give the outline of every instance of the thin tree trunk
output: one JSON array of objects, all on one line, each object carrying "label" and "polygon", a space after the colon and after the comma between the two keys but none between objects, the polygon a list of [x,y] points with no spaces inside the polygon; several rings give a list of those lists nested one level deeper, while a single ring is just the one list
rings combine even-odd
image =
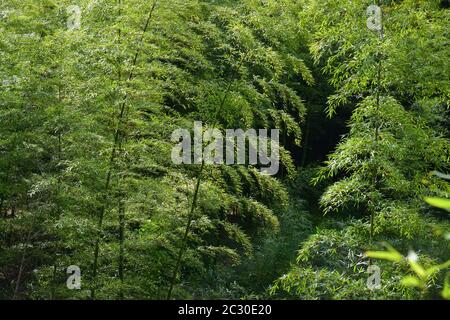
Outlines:
[{"label": "thin tree trunk", "polygon": [[53,264],[53,269],[52,282],[50,294],[50,300],[51,300],[55,299],[56,291],[56,284],[57,272],[57,268],[56,264],[57,263]]},{"label": "thin tree trunk", "polygon": [[124,299],[123,284],[124,286],[124,250],[125,228],[125,205],[122,197],[119,201],[119,240],[120,244],[119,251],[119,278],[121,282],[121,286],[119,294],[119,299]]},{"label": "thin tree trunk", "polygon": [[26,244],[27,245],[28,244],[31,233],[31,231],[29,231],[25,241],[23,250],[22,251],[21,261],[20,264],[17,278],[16,280],[15,287],[13,295],[12,300],[16,300],[20,289],[20,285],[23,273],[23,272],[25,261],[27,250]]},{"label": "thin tree trunk", "polygon": [[[167,296],[167,300],[170,300],[172,295],[173,289],[181,264],[183,254],[186,249],[187,245],[187,240],[190,230],[191,225],[193,220],[193,216],[196,208],[199,188],[200,188],[201,180],[205,164],[202,154],[202,161],[200,169],[197,178],[196,187],[195,187],[193,199],[188,216],[188,220],[186,225],[184,234],[182,240],[182,244],[179,251],[170,284]],[[226,101],[227,96],[230,91],[232,87],[233,82],[231,80],[226,89],[223,97],[216,111],[213,121],[212,127],[214,127],[218,117],[220,111],[224,105]],[[247,57],[248,53],[245,53],[242,57],[237,67],[237,71],[239,70]]]},{"label": "thin tree trunk", "polygon": [[[62,176],[61,178],[62,172],[61,164],[62,158],[62,137],[61,128],[57,127],[58,140],[57,153],[57,169],[58,173],[56,193],[55,202],[56,200],[56,213],[58,220],[61,215],[61,202],[60,198],[61,194]],[[52,278],[50,294],[50,300],[55,299],[56,288],[57,284],[57,270],[58,258],[57,253],[58,249],[56,249],[56,253],[54,255],[53,273]],[[58,100],[61,105],[62,102],[61,86],[58,89]],[[61,119],[61,108],[59,108],[59,116]]]},{"label": "thin tree trunk", "polygon": [[[119,195],[118,209],[119,223],[119,255],[118,268],[119,278],[121,282],[121,285],[119,293],[119,299],[124,300],[123,284],[124,286],[124,243],[125,221],[125,211],[124,196],[123,192],[120,192]],[[122,74],[121,76],[121,68],[119,64],[118,71],[118,83],[120,87]],[[121,30],[119,27],[118,32],[118,42],[120,46],[121,42]],[[122,147],[122,140],[119,143],[119,152],[121,153],[123,152]],[[122,130],[122,139],[125,139],[125,135]],[[122,13],[121,11],[121,7],[119,7],[119,17]],[[122,4],[121,0],[118,0],[119,6]],[[119,53],[120,49],[119,47]]]},{"label": "thin tree trunk", "polygon": [[17,296],[20,286],[20,284],[22,276],[23,268],[25,260],[26,253],[26,249],[24,247],[22,254],[21,261],[19,269],[18,276],[16,280],[15,288],[13,296],[13,300],[15,300]]},{"label": "thin tree trunk", "polygon": [[[8,194],[4,195],[2,195],[2,201],[0,207],[1,207],[0,212],[0,216],[1,214],[3,209],[3,217],[6,219],[8,215],[8,198]],[[6,177],[4,183],[7,184],[8,184],[10,175],[10,170],[11,166],[9,162],[6,171]],[[3,208],[3,205],[5,205],[5,208]],[[10,197],[9,197],[10,200],[12,198]],[[6,205],[5,203],[6,201]]]},{"label": "thin tree trunk", "polygon": [[[382,59],[380,51],[378,54],[377,77],[376,101],[376,113],[375,130],[374,134],[375,148],[376,150],[379,139],[379,133],[380,125],[379,121],[380,99],[381,86],[382,76]],[[372,244],[374,233],[374,228],[375,228],[374,224],[375,208],[373,203],[373,208],[371,209],[370,218],[370,243]],[[373,186],[375,187],[377,183],[377,168],[375,168],[375,172],[373,174]],[[380,36],[380,40],[384,40],[384,30],[383,25],[381,25]]]},{"label": "thin tree trunk", "polygon": [[[101,238],[104,216],[106,208],[112,174],[116,157],[117,150],[121,137],[122,127],[124,122],[128,96],[128,92],[126,92],[122,104],[121,104],[117,127],[114,136],[113,148],[111,153],[107,175],[104,189],[103,204],[99,211],[99,219],[97,224],[98,234],[95,243],[93,264],[92,279],[91,299],[95,299],[96,279],[98,268],[98,264],[99,250]],[[158,1],[155,0],[152,5],[140,38],[140,43],[142,46],[144,35],[148,28]],[[132,64],[130,73],[128,77],[127,86],[129,86],[129,84],[134,77],[134,74],[133,70],[136,65],[141,49],[141,45],[136,52]]]},{"label": "thin tree trunk", "polygon": [[182,241],[182,245],[179,251],[174,271],[172,277],[169,289],[167,296],[168,301],[171,297],[173,289],[179,269],[181,264],[182,256],[187,246],[187,240],[192,222],[193,221],[193,217],[197,202],[199,189],[201,181],[203,171],[204,169],[205,163],[202,159],[202,163],[198,175],[192,203],[188,217],[188,219],[183,237]]},{"label": "thin tree trunk", "polygon": [[4,200],[3,195],[0,199],[0,215],[4,215],[2,216],[6,217],[6,214],[2,214],[3,212],[3,208]]},{"label": "thin tree trunk", "polygon": [[309,137],[310,131],[310,111],[308,111],[306,117],[305,122],[305,130],[303,147],[302,154],[301,166],[303,167],[306,165],[308,152]]}]

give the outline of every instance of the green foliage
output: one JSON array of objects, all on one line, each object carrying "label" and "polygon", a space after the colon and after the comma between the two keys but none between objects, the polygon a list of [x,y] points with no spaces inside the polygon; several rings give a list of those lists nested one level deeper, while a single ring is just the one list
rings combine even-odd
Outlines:
[{"label": "green foliage", "polygon": [[[187,0],[86,0],[76,1],[81,13],[80,28],[68,28],[73,1],[8,0],[0,2],[0,230],[0,299],[165,299],[172,288],[171,297],[181,299],[227,298],[390,299],[438,297],[435,283],[444,283],[442,296],[449,297],[450,283],[436,271],[448,257],[448,246],[441,241],[448,228],[448,185],[441,180],[449,167],[448,10],[440,9],[438,1],[382,1],[384,37],[366,29],[366,8],[373,1],[261,0],[217,1]],[[280,129],[280,173],[276,176],[261,175],[259,165],[175,165],[171,160],[171,134],[178,128],[192,128],[195,121],[202,121],[205,129]],[[376,292],[366,287],[367,250],[375,257],[399,262],[381,262],[384,286]],[[401,252],[420,247],[420,264],[412,266],[416,272],[400,283],[410,265],[394,251],[380,252],[379,242],[389,242]],[[67,289],[67,267],[81,267],[82,290]],[[312,162],[331,152],[323,168]],[[428,288],[421,293],[406,285]],[[339,130],[348,119],[345,133]],[[335,211],[342,214],[321,216]]]},{"label": "green foliage", "polygon": [[[271,128],[277,126],[298,144],[301,140],[300,124],[306,111],[296,86],[314,84],[311,73],[300,55],[295,15],[290,13],[296,8],[295,1],[271,2],[261,7],[257,1],[243,1],[236,5],[203,1],[97,1],[78,2],[82,13],[80,29],[68,30],[66,26],[68,1],[53,3],[27,1],[2,3],[1,11],[8,12],[0,27],[5,36],[1,40],[2,65],[0,75],[4,79],[0,95],[2,124],[1,129],[0,196],[1,210],[7,217],[1,220],[2,297],[68,298],[162,298],[166,296],[177,253],[183,245],[183,234],[194,192],[197,167],[172,165],[170,135],[177,128],[191,128],[195,119],[220,128]],[[255,243],[279,230],[279,218],[287,207],[288,197],[284,186],[274,178],[263,176],[253,167],[206,166],[180,273],[177,277],[176,297],[190,297],[202,280],[196,276],[223,267],[234,267],[253,254]],[[65,288],[66,268],[74,263],[82,269],[83,290],[74,292]],[[290,152],[281,148],[282,167],[289,173],[294,170]],[[5,284],[13,282],[13,289]]]},{"label": "green foliage", "polygon": [[[270,291],[273,298],[306,299],[412,299],[437,297],[439,290],[435,283],[439,281],[436,277],[430,278],[429,289],[426,295],[416,291],[400,282],[409,269],[409,265],[402,255],[392,248],[388,251],[380,251],[364,254],[372,248],[367,234],[364,230],[368,224],[357,220],[352,219],[344,221],[326,222],[316,230],[316,232],[300,245],[296,261],[287,273],[276,280]],[[448,246],[442,242],[442,235],[441,222],[434,220],[421,220],[422,231],[416,235],[415,246],[426,249],[426,254],[421,255],[421,259],[428,269],[433,271],[437,261],[430,256],[445,257],[448,253]],[[368,277],[367,270],[370,263],[368,257],[400,262],[395,264],[377,259],[376,264],[381,270],[381,289],[371,289],[366,285]],[[394,243],[397,248],[409,248],[411,241],[386,234],[382,235],[383,241]],[[449,229],[448,223],[442,229]],[[382,247],[377,243],[375,247]],[[436,229],[435,233],[430,231]]]},{"label": "green foliage", "polygon": [[[339,107],[352,108],[352,114],[348,124],[349,129],[312,182],[317,183],[328,180],[331,184],[319,200],[324,213],[339,212],[359,218],[365,213],[370,214],[370,220],[352,220],[319,230],[300,246],[297,261],[288,273],[277,280],[271,290],[274,296],[305,299],[393,299],[426,297],[395,282],[405,273],[407,266],[383,264],[381,268],[390,278],[383,278],[381,289],[373,291],[366,286],[364,273],[369,262],[364,253],[373,246],[373,240],[390,242],[405,248],[414,243],[426,248],[425,267],[414,264],[415,271],[421,271],[417,283],[430,280],[437,270],[433,256],[446,257],[449,249],[438,241],[448,227],[448,221],[431,219],[428,210],[419,199],[423,193],[441,194],[449,191],[446,187],[426,178],[431,170],[449,168],[448,131],[440,126],[448,102],[447,77],[440,72],[449,68],[445,48],[442,44],[448,12],[440,9],[438,1],[410,1],[392,2],[382,6],[384,29],[380,35],[367,30],[365,12],[369,1],[328,1],[322,2],[305,0],[300,23],[301,27],[312,31],[308,39],[310,51],[315,62],[327,75],[336,92],[328,98],[328,116],[333,116]],[[403,256],[391,248],[388,252],[371,251],[371,256],[399,262]],[[436,287],[428,293],[428,297],[436,295]],[[413,66],[424,71],[411,72]],[[439,35],[431,36],[436,31]]]},{"label": "green foliage", "polygon": [[[449,142],[434,119],[430,120],[427,101],[433,101],[434,106],[443,106],[448,102],[447,90],[429,85],[444,80],[439,68],[411,80],[410,66],[399,62],[408,59],[426,68],[431,61],[426,61],[425,50],[444,66],[448,63],[438,37],[435,47],[424,49],[419,45],[410,57],[404,58],[410,52],[409,45],[413,39],[428,39],[429,25],[422,20],[422,14],[428,15],[437,29],[441,28],[441,16],[447,14],[438,8],[438,3],[421,2],[418,6],[409,1],[383,6],[383,22],[386,27],[381,36],[370,33],[365,24],[367,17],[363,13],[366,5],[364,1],[351,3],[338,1],[313,14],[313,10],[318,9],[312,0],[305,11],[313,16],[308,20],[312,23],[321,17],[324,23],[317,26],[311,40],[310,50],[316,61],[331,78],[330,83],[336,87],[336,93],[328,98],[328,112],[331,117],[338,106],[349,105],[353,108],[348,134],[344,136],[319,173],[316,182],[330,177],[338,180],[327,189],[320,201],[325,212],[352,210],[365,211],[371,215],[371,233],[380,233],[388,220],[391,225],[407,225],[400,220],[410,221],[410,226],[400,230],[400,236],[412,237],[417,226],[417,209],[421,207],[416,199],[427,190],[422,181],[431,169],[443,169],[449,166]],[[407,88],[402,85],[408,83]]]},{"label": "green foliage", "polygon": [[[388,260],[394,262],[399,262],[406,258],[411,269],[415,275],[408,275],[402,278],[401,283],[404,286],[420,288],[421,290],[426,291],[436,274],[443,270],[450,269],[450,259],[443,263],[434,265],[425,269],[418,261],[418,257],[413,251],[405,258],[391,246],[388,246],[389,250],[387,251],[368,251],[365,255],[371,258]],[[449,199],[433,198],[426,198],[426,201],[431,205],[448,211],[448,207],[446,207],[446,202]],[[441,294],[444,299],[450,299],[448,285],[450,276],[450,272],[447,272],[444,283],[443,290]],[[449,179],[448,175],[441,174],[436,171],[436,175],[445,179]]]}]

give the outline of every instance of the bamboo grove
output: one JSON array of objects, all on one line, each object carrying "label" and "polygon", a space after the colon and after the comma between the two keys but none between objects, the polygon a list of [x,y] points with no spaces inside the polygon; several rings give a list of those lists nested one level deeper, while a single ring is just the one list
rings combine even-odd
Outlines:
[{"label": "bamboo grove", "polygon": [[[1,0],[0,5],[0,299],[450,299],[449,186],[450,159],[449,128],[449,2],[434,0],[320,0]],[[279,129],[280,168],[276,175],[260,174],[260,164],[212,164],[201,160],[192,166],[172,162],[173,132],[181,127],[191,130],[197,120],[207,129]],[[381,8],[378,30],[368,28],[371,4]],[[380,285],[372,287],[368,278],[374,266],[381,271]],[[68,278],[75,267],[82,281],[71,287]]]}]

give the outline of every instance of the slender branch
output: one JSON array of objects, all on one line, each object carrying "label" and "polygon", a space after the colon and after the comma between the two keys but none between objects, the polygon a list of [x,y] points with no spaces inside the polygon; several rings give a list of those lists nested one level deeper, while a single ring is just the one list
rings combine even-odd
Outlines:
[{"label": "slender branch", "polygon": [[119,206],[118,210],[119,216],[119,243],[120,241],[119,250],[119,260],[118,262],[119,266],[118,270],[119,276],[119,278],[121,282],[121,286],[119,294],[119,299],[124,299],[123,285],[124,283],[124,252],[125,230],[125,205],[123,200],[123,196],[121,195],[118,206]]},{"label": "slender branch", "polygon": [[[381,54],[382,53],[378,52],[377,78],[376,99],[376,117],[375,121],[374,144],[374,149],[376,149],[379,140],[380,122],[379,124],[380,119],[379,115],[380,111],[380,98],[382,75],[382,59]],[[375,209],[372,207],[370,215],[370,243],[372,243],[374,234],[374,223]],[[383,41],[384,37],[384,27],[381,21],[380,40]],[[377,183],[377,172],[374,172],[373,175],[373,186],[375,187]],[[375,170],[376,171],[376,167]]]},{"label": "slender branch", "polygon": [[31,229],[27,234],[26,240],[24,244],[24,247],[22,251],[21,261],[20,264],[18,274],[16,281],[15,287],[12,299],[13,300],[17,299],[17,297],[20,287],[21,278],[22,278],[25,261],[27,251],[27,247],[26,246],[28,243],[30,239],[31,235]]},{"label": "slender branch", "polygon": [[[56,195],[55,199],[56,203],[56,213],[58,220],[61,215],[61,203],[60,199],[62,186],[62,170],[61,166],[62,156],[62,135],[61,130],[58,125],[57,130],[58,137],[57,152],[57,169],[58,173],[57,182]],[[56,253],[54,254],[53,273],[51,284],[50,296],[50,300],[53,300],[55,298],[56,288],[56,284],[58,256],[57,255],[58,249],[56,249]],[[61,91],[61,87],[58,87],[58,98],[59,106],[58,111],[60,120],[62,117],[61,112],[62,96]]]},{"label": "slender branch", "polygon": [[182,246],[180,248],[177,259],[175,268],[172,277],[169,289],[167,296],[168,301],[171,297],[174,285],[180,266],[183,253],[186,249],[187,245],[187,240],[192,222],[194,213],[196,206],[201,179],[205,163],[202,159],[202,163],[198,175],[192,203],[188,217],[188,222],[187,222],[182,242]]}]

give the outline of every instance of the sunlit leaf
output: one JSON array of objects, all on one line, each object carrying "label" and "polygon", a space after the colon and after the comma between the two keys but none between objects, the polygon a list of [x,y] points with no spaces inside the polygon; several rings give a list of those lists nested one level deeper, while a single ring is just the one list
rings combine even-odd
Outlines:
[{"label": "sunlit leaf", "polygon": [[388,260],[394,262],[400,262],[403,258],[403,256],[399,253],[395,251],[368,251],[367,253],[366,251],[366,256],[370,258]]},{"label": "sunlit leaf", "polygon": [[412,287],[420,287],[421,284],[420,279],[414,276],[406,276],[401,280],[401,284],[405,286]]},{"label": "sunlit leaf", "polygon": [[425,201],[432,206],[449,211],[450,211],[450,199],[446,199],[433,197],[427,197],[426,196]]}]

